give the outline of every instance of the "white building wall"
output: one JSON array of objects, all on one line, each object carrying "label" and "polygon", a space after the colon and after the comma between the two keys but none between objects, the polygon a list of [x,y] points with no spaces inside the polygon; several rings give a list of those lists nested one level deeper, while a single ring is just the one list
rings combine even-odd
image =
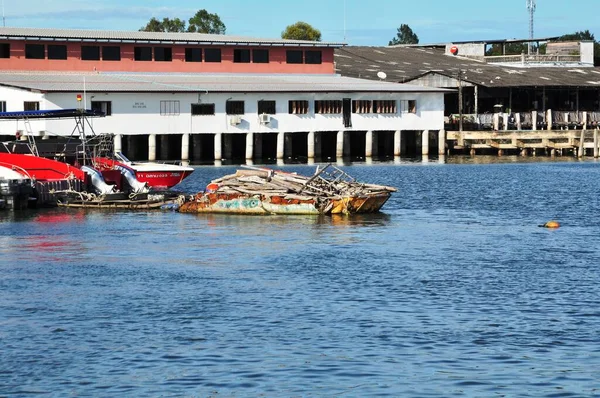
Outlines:
[{"label": "white building wall", "polygon": [[[6,111],[9,112],[23,111],[24,107],[24,102],[39,102],[40,109],[45,109],[49,107],[55,108],[54,104],[48,104],[42,94],[20,89],[5,87],[0,87],[0,101],[6,102]],[[46,125],[44,120],[31,121],[27,126],[23,121],[0,121],[0,135],[15,135],[17,131],[21,131],[25,132],[28,130],[34,135],[38,136],[42,135]]]},{"label": "white building wall", "polygon": [[[128,135],[145,134],[222,133],[330,131],[351,130],[443,130],[444,93],[300,93],[106,93],[87,92],[84,99],[89,109],[92,101],[111,101],[112,116],[89,119],[96,133],[111,133]],[[352,127],[344,128],[342,114],[327,115],[314,113],[314,100],[342,100],[342,98],[397,101],[397,114],[352,114]],[[45,95],[0,87],[0,100],[6,98],[8,110],[22,111],[24,100],[41,100],[40,109],[61,109],[77,107],[76,93],[49,93]],[[36,130],[46,130],[53,135],[70,135],[75,127],[73,119],[36,121]],[[242,117],[242,123],[235,126],[230,124],[231,116],[224,113],[227,99],[245,101],[245,113]],[[260,124],[258,114],[258,100],[276,100],[276,114],[271,116],[271,122],[267,125]],[[176,116],[160,116],[160,100],[180,101],[180,114]],[[191,103],[215,103],[215,115],[191,116]],[[289,114],[288,100],[309,100],[309,115]],[[417,100],[417,114],[401,113],[400,100]],[[5,127],[6,123],[16,122],[0,122],[0,134],[14,134],[14,128]]]}]

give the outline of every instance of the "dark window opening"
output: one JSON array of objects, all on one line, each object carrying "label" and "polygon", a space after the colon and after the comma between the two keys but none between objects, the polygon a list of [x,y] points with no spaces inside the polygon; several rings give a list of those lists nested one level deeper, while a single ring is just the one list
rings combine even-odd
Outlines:
[{"label": "dark window opening", "polygon": [[111,101],[91,101],[91,108],[92,110],[97,112],[101,112],[105,114],[105,116],[109,116],[112,114],[112,110]]},{"label": "dark window opening", "polygon": [[200,48],[186,48],[185,51],[185,61],[188,62],[202,62],[202,49]]},{"label": "dark window opening", "polygon": [[269,63],[269,50],[267,49],[254,49],[252,52],[252,58],[253,63]]},{"label": "dark window opening", "polygon": [[372,104],[370,100],[353,100],[352,103],[352,112],[355,113],[371,113],[372,111]]},{"label": "dark window opening", "polygon": [[161,61],[168,62],[172,61],[172,48],[168,47],[155,47],[154,50],[154,60],[157,61]]},{"label": "dark window opening", "polygon": [[250,61],[250,50],[248,49],[234,49],[234,57],[233,62],[238,63],[249,63]]},{"label": "dark window opening", "polygon": [[215,113],[215,104],[213,103],[206,103],[204,104],[191,104],[191,114],[195,116],[198,115],[214,115]]},{"label": "dark window opening", "polygon": [[373,103],[373,113],[388,114],[395,114],[397,111],[396,101],[394,100],[374,100]]},{"label": "dark window opening", "polygon": [[300,50],[287,50],[286,55],[286,62],[289,64],[302,64],[303,62],[303,52]]},{"label": "dark window opening", "polygon": [[231,115],[242,115],[245,113],[244,108],[244,101],[227,101],[226,104],[226,114]]},{"label": "dark window opening", "polygon": [[35,101],[25,101],[24,104],[24,111],[35,111],[39,110],[39,102]]},{"label": "dark window opening", "polygon": [[221,49],[215,48],[208,48],[204,50],[205,60],[205,62],[221,62]]},{"label": "dark window opening", "polygon": [[82,46],[81,49],[81,59],[84,60],[100,60],[100,50],[99,46]]},{"label": "dark window opening", "polygon": [[289,113],[292,114],[308,114],[309,108],[309,101],[307,100],[290,100],[288,104],[289,106]]},{"label": "dark window opening", "polygon": [[6,112],[6,101],[0,101],[0,112]]},{"label": "dark window opening", "polygon": [[10,58],[10,43],[0,43],[0,58]]},{"label": "dark window opening", "polygon": [[47,52],[48,59],[59,60],[66,60],[67,58],[67,46],[65,45],[48,45]]},{"label": "dark window opening", "polygon": [[105,61],[120,61],[121,59],[120,47],[118,46],[103,46],[102,49],[102,59]]},{"label": "dark window opening", "polygon": [[152,48],[150,47],[134,47],[134,60],[137,61],[152,61]]},{"label": "dark window opening", "polygon": [[25,47],[25,55],[27,59],[44,59],[45,57],[45,46],[41,44],[26,44]]},{"label": "dark window opening", "polygon": [[258,103],[258,114],[276,114],[276,101],[268,100],[259,100]]},{"label": "dark window opening", "polygon": [[342,113],[342,101],[338,100],[315,100],[315,114],[338,114]]},{"label": "dark window opening", "polygon": [[305,53],[305,63],[308,64],[322,64],[322,53],[321,51],[307,50]]}]

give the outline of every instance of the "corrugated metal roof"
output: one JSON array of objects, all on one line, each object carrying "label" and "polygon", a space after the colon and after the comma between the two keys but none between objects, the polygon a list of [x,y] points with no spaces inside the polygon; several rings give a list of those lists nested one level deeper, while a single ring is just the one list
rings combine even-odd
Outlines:
[{"label": "corrugated metal roof", "polygon": [[445,55],[445,49],[429,48],[401,47],[359,47],[349,46],[335,50],[335,58],[336,72],[344,76],[378,80],[377,72],[381,71],[386,73],[387,77],[386,81],[401,82],[408,82],[426,74],[435,73],[453,78],[460,71],[464,80],[476,85],[487,87],[595,87],[600,87],[600,68],[586,67],[521,67],[489,64],[465,58]]},{"label": "corrugated metal roof", "polygon": [[273,39],[254,38],[231,35],[192,33],[125,31],[84,30],[66,29],[0,27],[0,39],[14,39],[25,38],[29,39],[70,40],[95,40],[151,42],[165,42],[172,43],[177,42],[207,44],[226,44],[230,45],[239,44],[302,46],[319,47],[339,47],[345,45],[344,43],[328,42],[320,42],[297,40]]},{"label": "corrugated metal roof", "polygon": [[160,74],[126,73],[90,73],[0,72],[0,86],[6,86],[46,92],[81,92],[84,88],[88,91],[104,92],[258,92],[442,92],[447,90],[413,85],[407,85],[331,75],[285,75],[195,74],[176,74],[168,73]]}]

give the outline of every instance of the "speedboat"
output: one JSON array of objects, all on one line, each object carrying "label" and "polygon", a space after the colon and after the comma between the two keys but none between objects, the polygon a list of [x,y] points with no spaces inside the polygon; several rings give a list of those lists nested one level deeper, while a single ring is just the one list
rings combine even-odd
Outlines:
[{"label": "speedboat", "polygon": [[191,167],[179,165],[151,162],[135,162],[130,160],[120,152],[114,153],[114,158],[95,158],[93,162],[105,168],[113,168],[116,166],[125,166],[133,170],[138,181],[147,183],[151,187],[157,189],[168,189],[178,184],[195,170]]}]

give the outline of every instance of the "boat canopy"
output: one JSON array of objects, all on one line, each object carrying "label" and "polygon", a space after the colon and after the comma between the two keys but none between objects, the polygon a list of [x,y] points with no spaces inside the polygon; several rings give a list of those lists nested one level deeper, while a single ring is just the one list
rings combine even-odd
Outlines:
[{"label": "boat canopy", "polygon": [[0,112],[0,120],[37,119],[57,119],[82,116],[87,117],[105,117],[104,113],[100,111],[89,109],[59,109],[55,110],[40,110],[28,111],[6,112]]}]

